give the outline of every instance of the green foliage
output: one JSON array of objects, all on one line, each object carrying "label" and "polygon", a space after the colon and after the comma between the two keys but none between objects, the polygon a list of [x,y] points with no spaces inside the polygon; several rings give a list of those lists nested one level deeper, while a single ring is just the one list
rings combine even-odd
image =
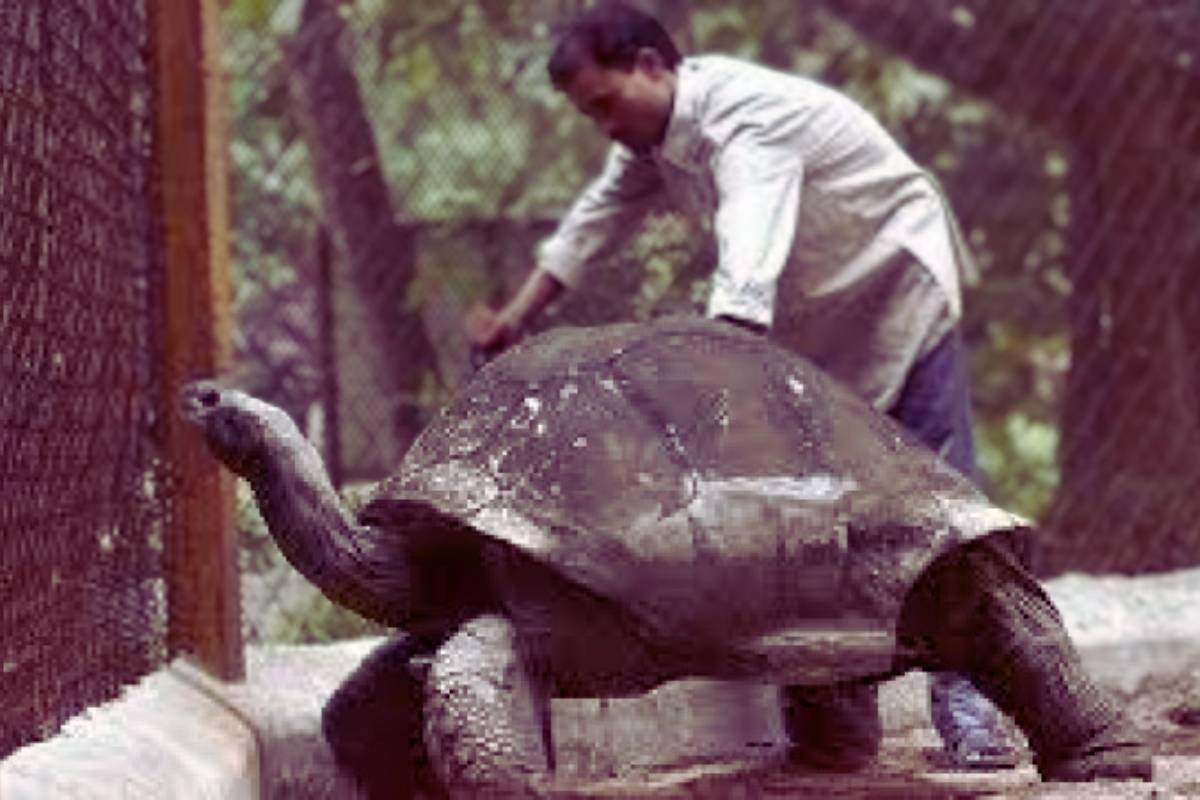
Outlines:
[{"label": "green foliage", "polygon": [[231,139],[229,148],[232,176],[232,243],[236,298],[239,304],[253,300],[259,293],[294,279],[296,251],[308,241],[318,205],[316,191],[309,174],[307,155],[290,114],[286,69],[282,53],[283,39],[273,30],[287,15],[282,13],[297,2],[276,3],[271,0],[235,0],[226,7],[223,60],[228,79]]},{"label": "green foliage", "polygon": [[355,638],[384,635],[388,629],[363,618],[344,608],[335,605],[322,595],[314,593],[306,604],[282,609],[279,617],[270,631],[270,641],[283,644],[313,644]]},{"label": "green foliage", "polygon": [[262,573],[283,562],[283,558],[276,547],[259,512],[248,486],[244,481],[237,482],[235,522],[239,538],[239,564],[243,572]]},{"label": "green foliage", "polygon": [[228,27],[238,31],[245,30],[263,30],[267,27],[276,3],[272,0],[232,0],[225,5],[226,22]]},{"label": "green foliage", "polygon": [[974,347],[973,382],[976,410],[975,428],[979,465],[986,476],[991,494],[1005,506],[1036,520],[1048,506],[1058,485],[1057,449],[1058,445],[1057,411],[1070,360],[1067,336],[1061,332],[1043,333],[1022,324],[1005,321],[1001,314],[986,324],[986,338]]},{"label": "green foliage", "polygon": [[1057,487],[1059,476],[1056,459],[1059,436],[1055,425],[1017,411],[1001,417],[987,419],[975,426],[979,465],[990,481],[989,488],[994,495],[1003,498],[1006,507],[1031,519],[1037,519],[1047,507]]}]

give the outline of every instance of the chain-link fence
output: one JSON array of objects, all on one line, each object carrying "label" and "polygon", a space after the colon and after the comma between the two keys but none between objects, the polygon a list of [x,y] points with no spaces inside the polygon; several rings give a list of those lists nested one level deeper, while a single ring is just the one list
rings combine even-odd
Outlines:
[{"label": "chain-link fence", "polygon": [[[1200,296],[1186,280],[1200,256],[1200,227],[1194,224],[1200,180],[1200,8],[1189,2],[1020,3],[1003,0],[824,0],[799,7],[792,3],[660,2],[641,3],[660,17],[685,52],[727,52],[814,77],[860,100],[944,186],[981,267],[982,280],[968,291],[964,329],[973,357],[977,442],[991,492],[1001,504],[1043,521],[1042,568],[1149,569],[1193,565],[1200,559],[1193,486],[1200,475],[1200,359],[1190,344],[1200,332]],[[564,0],[528,0],[503,4],[459,0],[420,8],[408,3],[293,0],[272,5],[234,1],[227,9],[227,59],[232,85],[241,382],[290,409],[323,445],[336,474],[349,483],[386,476],[413,434],[470,371],[460,321],[471,303],[508,296],[533,263],[535,247],[599,165],[606,143],[549,85],[544,69],[556,26],[586,4]],[[706,237],[671,214],[656,217],[540,325],[641,318],[701,306],[715,250]],[[252,635],[278,635],[279,594],[257,587],[247,603]],[[262,532],[249,538],[248,564],[266,571]],[[322,224],[333,246],[320,247]]]},{"label": "chain-link fence", "polygon": [[4,0],[0,5],[0,468],[0,693],[4,708],[0,731],[0,754],[47,734],[73,713],[115,695],[121,687],[155,668],[166,656],[164,529],[168,512],[160,450],[149,431],[162,399],[156,356],[158,265],[154,245],[151,193],[152,80],[146,64],[147,20],[144,4],[125,0]]}]

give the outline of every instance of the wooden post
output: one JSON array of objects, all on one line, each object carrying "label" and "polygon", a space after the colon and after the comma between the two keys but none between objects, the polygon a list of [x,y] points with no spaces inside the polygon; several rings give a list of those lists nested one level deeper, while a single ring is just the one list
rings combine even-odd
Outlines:
[{"label": "wooden post", "polygon": [[226,108],[220,74],[216,0],[149,0],[150,54],[157,97],[155,143],[157,202],[159,217],[164,309],[163,378],[166,393],[163,423],[173,485],[171,527],[167,534],[168,584],[168,645],[172,653],[187,653],[218,678],[235,681],[244,675],[235,521],[234,482],[207,452],[199,436],[177,413],[179,389],[190,380],[220,375],[230,364],[230,296],[229,285]]}]

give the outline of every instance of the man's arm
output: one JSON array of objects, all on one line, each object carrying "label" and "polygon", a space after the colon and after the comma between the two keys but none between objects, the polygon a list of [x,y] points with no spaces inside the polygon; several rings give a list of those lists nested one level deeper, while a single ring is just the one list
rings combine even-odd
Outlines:
[{"label": "man's arm", "polygon": [[603,172],[582,192],[555,232],[541,247],[537,266],[531,271],[516,294],[498,311],[482,305],[475,306],[468,314],[466,325],[468,339],[473,346],[485,350],[500,350],[514,342],[547,305],[568,289],[579,285],[588,266],[625,239],[635,224],[661,195],[662,181],[657,169],[648,159],[635,156],[623,147],[613,146]]},{"label": "man's arm", "polygon": [[760,133],[748,127],[726,142],[713,162],[713,172],[719,198],[714,225],[718,249],[718,264],[707,309],[709,316],[741,321],[766,330],[772,326],[778,280],[790,257],[796,238],[805,167],[799,156],[775,144],[763,142]]}]

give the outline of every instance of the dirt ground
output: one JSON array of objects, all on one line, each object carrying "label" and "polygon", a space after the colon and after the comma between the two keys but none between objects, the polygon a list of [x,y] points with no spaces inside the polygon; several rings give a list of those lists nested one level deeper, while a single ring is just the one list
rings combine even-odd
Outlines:
[{"label": "dirt ground", "polygon": [[869,770],[852,775],[829,776],[801,770],[773,758],[759,762],[696,764],[555,792],[556,797],[576,799],[587,798],[862,798],[940,800],[963,798],[1015,798],[1026,800],[1117,798],[1200,798],[1200,672],[1170,681],[1149,678],[1133,693],[1117,698],[1155,751],[1155,781],[1097,782],[1086,784],[1041,783],[1027,756],[1017,769],[994,772],[949,771],[937,766],[938,739],[931,726],[921,725],[893,733],[886,737],[879,761]]}]

